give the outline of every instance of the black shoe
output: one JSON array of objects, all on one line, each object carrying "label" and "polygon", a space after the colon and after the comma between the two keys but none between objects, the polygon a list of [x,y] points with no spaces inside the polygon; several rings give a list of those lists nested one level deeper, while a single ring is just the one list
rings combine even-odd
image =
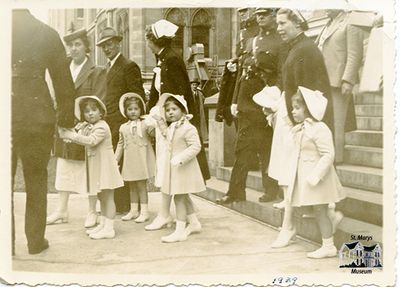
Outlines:
[{"label": "black shoe", "polygon": [[219,204],[229,204],[235,201],[236,201],[234,197],[227,195],[226,195],[221,198],[216,200],[216,203]]},{"label": "black shoe", "polygon": [[44,239],[41,245],[37,247],[35,247],[29,248],[28,246],[29,251],[28,249],[29,254],[34,255],[34,254],[38,254],[45,250],[49,248],[49,244],[47,239]]},{"label": "black shoe", "polygon": [[258,199],[260,203],[261,202],[270,202],[275,200],[276,198],[276,193],[265,193]]}]

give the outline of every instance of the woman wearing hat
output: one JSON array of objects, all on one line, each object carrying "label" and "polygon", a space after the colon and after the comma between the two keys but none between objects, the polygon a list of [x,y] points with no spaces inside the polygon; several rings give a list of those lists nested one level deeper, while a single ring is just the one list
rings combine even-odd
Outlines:
[{"label": "woman wearing hat", "polygon": [[[150,99],[148,105],[149,110],[155,106],[159,100],[160,95],[164,93],[170,93],[176,95],[182,95],[186,101],[188,110],[193,116],[192,123],[198,130],[200,127],[200,116],[195,104],[188,75],[185,64],[181,57],[172,50],[171,45],[173,39],[179,27],[170,22],[163,19],[146,28],[146,34],[147,44],[151,51],[156,55],[157,63],[157,67],[153,69],[154,73],[150,94]],[[169,210],[171,199],[170,197],[163,197],[162,202],[162,210],[153,223],[147,226],[145,230],[154,230],[162,228],[167,222],[167,218],[170,218]],[[205,154],[203,146],[201,151],[197,156],[204,180],[210,179],[210,177],[207,160]],[[156,139],[158,138],[156,134]]]},{"label": "woman wearing hat", "polygon": [[[84,182],[83,173],[85,167],[84,162],[84,147],[78,145],[73,143],[66,143],[61,138],[57,137],[55,141],[54,151],[57,158],[56,177],[55,187],[59,193],[59,204],[56,211],[47,218],[47,224],[52,224],[58,222],[68,222],[68,203],[69,195],[71,191],[82,193],[86,193]],[[105,72],[101,67],[96,67],[89,57],[90,49],[86,29],[81,29],[65,36],[64,40],[68,48],[71,59],[70,70],[75,86],[77,97],[85,95],[96,95],[102,99],[105,94]],[[91,227],[95,225],[97,217],[96,212],[96,206],[97,196],[93,196],[89,195],[89,212],[85,221],[85,227]]]}]

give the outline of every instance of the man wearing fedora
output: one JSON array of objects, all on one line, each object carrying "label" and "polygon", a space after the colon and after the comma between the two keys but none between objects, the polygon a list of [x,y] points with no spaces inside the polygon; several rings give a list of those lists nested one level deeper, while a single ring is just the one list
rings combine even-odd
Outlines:
[{"label": "man wearing fedora", "polygon": [[272,128],[268,126],[261,107],[254,102],[252,97],[266,86],[272,86],[277,85],[279,72],[279,58],[282,54],[282,41],[276,31],[275,18],[275,9],[263,8],[257,8],[255,12],[256,17],[259,28],[259,33],[256,37],[247,39],[245,50],[248,52],[244,59],[239,71],[239,77],[232,103],[232,114],[238,118],[238,130],[235,154],[236,157],[233,168],[228,191],[226,195],[217,201],[219,204],[226,204],[238,201],[242,201],[246,199],[245,188],[248,172],[252,168],[250,159],[256,157],[261,169],[263,185],[265,189],[265,194],[259,201],[270,201],[274,200],[277,194],[278,188],[277,182],[268,176],[266,168],[269,162],[272,138]]},{"label": "man wearing fedora", "polygon": [[[106,66],[107,74],[106,95],[104,99],[102,99],[106,106],[107,110],[107,116],[104,118],[110,127],[112,135],[112,141],[114,150],[115,150],[118,142],[120,125],[126,121],[120,113],[118,107],[119,100],[122,95],[128,92],[133,92],[142,96],[144,101],[144,91],[140,68],[136,63],[123,56],[120,51],[120,44],[122,37],[111,27],[105,27],[100,34],[99,41],[95,44],[100,47],[101,47],[108,60]],[[116,207],[116,211],[120,213],[127,212],[130,210],[130,202],[129,193],[126,187],[115,190],[114,196]]]}]

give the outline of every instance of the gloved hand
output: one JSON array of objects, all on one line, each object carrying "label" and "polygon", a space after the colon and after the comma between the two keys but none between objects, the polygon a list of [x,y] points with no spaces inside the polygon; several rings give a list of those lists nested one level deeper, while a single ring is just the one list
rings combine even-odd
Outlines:
[{"label": "gloved hand", "polygon": [[161,112],[159,106],[155,106],[150,110],[149,115],[155,119],[156,120],[160,120],[161,118]]},{"label": "gloved hand", "polygon": [[319,183],[320,179],[317,176],[313,175],[309,175],[306,180],[310,186],[315,186]]},{"label": "gloved hand", "polygon": [[181,165],[182,163],[175,157],[173,158],[172,158],[170,162],[171,164],[171,166],[176,167]]},{"label": "gloved hand", "polygon": [[231,114],[235,117],[236,117],[238,112],[237,109],[237,104],[231,104],[230,110],[231,108]]},{"label": "gloved hand", "polygon": [[142,115],[143,123],[148,127],[155,128],[156,124],[156,123],[155,119],[151,116],[149,115],[144,115],[143,117]]}]

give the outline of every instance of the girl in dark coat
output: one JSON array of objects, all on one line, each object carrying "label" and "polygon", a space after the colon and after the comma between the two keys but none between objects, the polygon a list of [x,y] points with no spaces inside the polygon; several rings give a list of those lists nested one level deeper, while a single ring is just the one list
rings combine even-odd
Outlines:
[{"label": "girl in dark coat", "polygon": [[[157,61],[157,65],[154,69],[154,74],[152,84],[150,91],[150,97],[147,110],[151,110],[157,103],[161,94],[166,93],[183,96],[187,104],[189,113],[193,115],[192,123],[199,131],[200,125],[200,119],[199,112],[196,108],[192,92],[190,83],[185,64],[180,56],[173,51],[170,46],[173,38],[178,28],[179,27],[165,20],[160,20],[146,28],[146,33],[147,45],[156,56]],[[162,207],[160,212],[154,221],[149,225],[144,228],[147,230],[157,230],[167,225],[172,221],[169,210],[172,197],[163,195],[162,200]],[[197,157],[204,180],[210,179],[210,176],[207,161],[203,146]],[[194,210],[188,210],[188,234],[195,231],[199,231],[200,229]]]}]

